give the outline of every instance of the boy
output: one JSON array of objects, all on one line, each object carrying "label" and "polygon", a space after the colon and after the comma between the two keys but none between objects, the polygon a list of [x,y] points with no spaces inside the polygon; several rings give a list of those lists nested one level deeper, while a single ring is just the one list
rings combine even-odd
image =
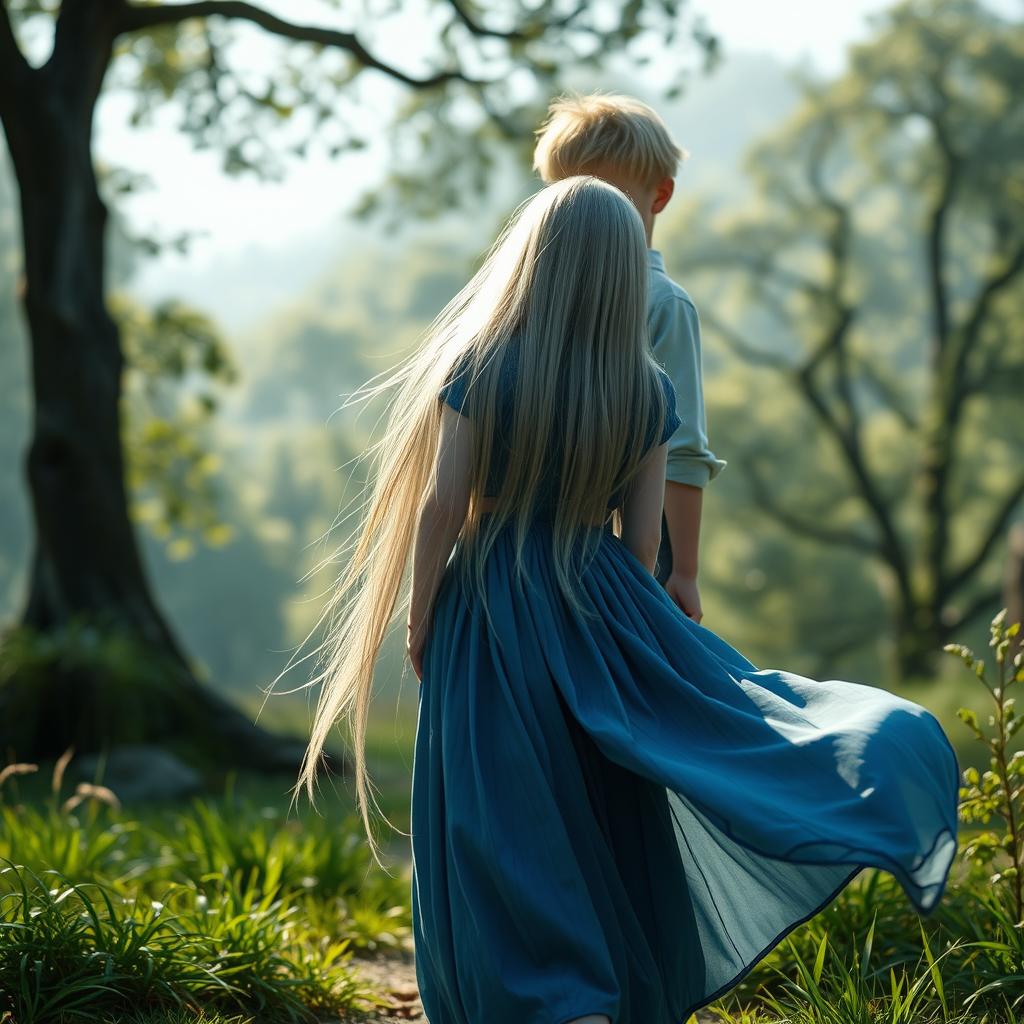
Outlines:
[{"label": "boy", "polygon": [[675,143],[662,119],[646,104],[621,94],[562,95],[549,106],[547,118],[538,130],[533,166],[546,184],[575,174],[593,174],[624,191],[639,211],[647,233],[650,285],[648,320],[653,350],[674,383],[681,425],[670,440],[661,547],[655,575],[679,607],[698,623],[702,616],[697,580],[699,536],[703,489],[727,464],[709,450],[703,399],[699,321],[696,308],[685,290],[666,275],[661,253],[651,247],[654,222],[673,195],[678,163],[689,155]]}]

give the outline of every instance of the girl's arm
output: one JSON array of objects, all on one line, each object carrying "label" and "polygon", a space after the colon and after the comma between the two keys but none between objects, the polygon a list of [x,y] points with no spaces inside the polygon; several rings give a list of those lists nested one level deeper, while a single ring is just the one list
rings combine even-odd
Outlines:
[{"label": "girl's arm", "polygon": [[434,602],[442,575],[465,519],[469,500],[473,444],[472,421],[443,404],[439,439],[434,468],[420,507],[414,540],[410,606],[408,624],[408,653],[418,679],[422,679],[422,656],[431,621]]},{"label": "girl's arm", "polygon": [[668,445],[664,443],[653,448],[645,458],[627,493],[622,510],[622,541],[633,554],[653,573],[660,545]]}]

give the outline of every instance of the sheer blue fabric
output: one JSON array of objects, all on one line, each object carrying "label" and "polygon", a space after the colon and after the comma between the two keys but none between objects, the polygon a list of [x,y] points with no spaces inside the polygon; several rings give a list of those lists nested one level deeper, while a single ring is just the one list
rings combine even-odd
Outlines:
[{"label": "sheer blue fabric", "polygon": [[923,707],[880,688],[841,680],[814,680],[782,669],[758,668],[715,632],[688,619],[620,540],[605,528],[579,583],[587,614],[575,612],[558,588],[552,565],[550,524],[538,521],[527,536],[525,580],[516,578],[513,532],[503,531],[484,568],[492,624],[455,567],[466,552],[457,544],[439,589],[420,682],[412,782],[412,910],[419,988],[429,1024],[560,1024],[586,1014],[606,1013],[614,1024],[681,1024],[693,1012],[727,991],[792,929],[824,908],[864,867],[880,868],[893,874],[920,915],[928,915],[941,898],[956,851],[959,768],[953,748],[936,718]]}]

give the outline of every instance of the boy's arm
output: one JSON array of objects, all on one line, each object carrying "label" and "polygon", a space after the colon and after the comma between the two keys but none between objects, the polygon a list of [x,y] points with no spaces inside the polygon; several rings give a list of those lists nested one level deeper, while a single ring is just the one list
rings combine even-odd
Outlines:
[{"label": "boy's arm", "polygon": [[703,490],[698,487],[669,480],[665,483],[664,510],[673,557],[672,572],[688,578],[696,578],[698,571],[698,544],[701,522]]},{"label": "boy's arm", "polygon": [[728,463],[716,457],[709,447],[703,393],[701,339],[699,319],[694,305],[682,296],[673,294],[662,300],[651,312],[650,323],[652,346],[656,357],[671,379],[676,391],[678,414],[682,423],[669,441],[667,480],[703,489]]},{"label": "boy's arm", "polygon": [[664,586],[685,612],[699,621],[701,613],[696,583],[703,488],[728,464],[714,455],[708,444],[703,395],[700,325],[696,309],[686,298],[673,294],[660,302],[652,311],[650,323],[653,350],[672,381],[677,394],[677,411],[682,423],[669,441],[665,503],[665,515],[673,558],[672,573]]}]

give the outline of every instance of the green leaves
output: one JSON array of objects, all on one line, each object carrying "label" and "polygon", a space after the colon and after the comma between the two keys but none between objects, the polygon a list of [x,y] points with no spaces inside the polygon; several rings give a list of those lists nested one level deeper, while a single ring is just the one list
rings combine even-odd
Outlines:
[{"label": "green leaves", "polygon": [[173,560],[191,557],[200,542],[213,547],[225,545],[234,535],[220,514],[220,488],[221,460],[212,450],[210,432],[223,392],[238,380],[239,370],[228,346],[212,322],[202,314],[176,301],[163,302],[151,311],[143,310],[124,297],[116,296],[111,301],[112,312],[119,322],[127,365],[122,400],[124,412],[123,441],[133,502],[132,515],[166,543],[167,552]]},{"label": "green leaves", "polygon": [[[804,83],[802,101],[790,117],[748,152],[746,167],[753,194],[742,206],[730,195],[712,194],[688,223],[669,259],[686,270],[687,288],[715,297],[700,308],[714,346],[729,360],[727,377],[747,376],[746,390],[785,397],[785,417],[745,445],[740,431],[730,442],[762,521],[776,524],[798,544],[819,542],[835,566],[842,547],[863,550],[886,581],[886,611],[875,628],[894,632],[892,650],[899,679],[932,679],[935,649],[979,607],[971,596],[991,586],[1008,514],[1020,501],[1022,420],[1006,383],[1021,360],[997,339],[1013,337],[1022,312],[1024,268],[1024,114],[1008,98],[1024,89],[1024,22],[999,16],[979,0],[916,0],[880,13],[870,37],[853,49],[844,74]],[[788,473],[758,476],[758,467],[800,447],[804,459],[787,461]],[[967,396],[986,412],[977,419],[965,414]],[[968,667],[983,675],[984,666],[962,648]],[[849,631],[847,615],[822,630]]]},{"label": "green leaves", "polygon": [[964,784],[960,790],[960,818],[963,822],[988,825],[996,818],[1006,831],[989,829],[972,834],[962,845],[963,858],[994,867],[990,880],[992,885],[1006,885],[1011,895],[1017,922],[1024,921],[1024,888],[1021,883],[1024,861],[1024,750],[1011,752],[1009,746],[1024,720],[1017,715],[1011,689],[1024,680],[1020,667],[1022,653],[1013,654],[1012,669],[1008,663],[1009,652],[1019,646],[1020,623],[1004,626],[1007,611],[1004,607],[992,620],[990,627],[990,647],[994,649],[997,679],[991,686],[986,679],[985,662],[963,645],[949,644],[943,650],[960,658],[984,685],[993,702],[993,713],[988,716],[989,733],[983,731],[974,710],[961,707],[957,712],[959,718],[989,751],[989,768],[983,772],[974,767],[965,768],[962,775]]},{"label": "green leaves", "polygon": [[979,740],[983,740],[984,736],[978,723],[978,718],[976,712],[971,709],[962,707],[957,709],[957,714],[961,721],[965,723]]}]

